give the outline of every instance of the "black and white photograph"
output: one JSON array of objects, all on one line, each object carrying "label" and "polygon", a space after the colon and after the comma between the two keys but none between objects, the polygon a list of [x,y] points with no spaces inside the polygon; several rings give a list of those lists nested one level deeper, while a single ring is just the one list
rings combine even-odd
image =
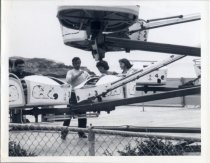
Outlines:
[{"label": "black and white photograph", "polygon": [[[192,161],[206,162],[207,150],[209,143],[207,136],[208,90],[207,77],[209,77],[208,64],[207,36],[205,34],[207,27],[209,1],[166,1],[162,0],[154,1],[118,1],[100,2],[92,1],[40,0],[3,0],[1,26],[2,38],[1,67],[1,102],[1,156],[2,162],[46,161],[55,160],[60,162],[64,161],[87,162],[101,161],[106,162],[116,158],[120,161],[129,160],[138,161],[146,158],[148,162],[160,159],[172,158],[181,161],[193,157]],[[98,158],[93,156],[103,156]]]}]

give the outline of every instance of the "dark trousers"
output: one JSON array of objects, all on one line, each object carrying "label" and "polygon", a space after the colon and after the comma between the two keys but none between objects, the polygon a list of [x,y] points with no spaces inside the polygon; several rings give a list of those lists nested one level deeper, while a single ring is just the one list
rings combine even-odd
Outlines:
[{"label": "dark trousers", "polygon": [[[86,128],[87,124],[87,119],[85,118],[78,118],[78,127],[81,128]],[[69,126],[70,124],[71,119],[67,120],[66,120],[63,122],[63,126]],[[82,132],[78,132],[79,135],[85,134]]]},{"label": "dark trousers", "polygon": [[[78,127],[81,128],[86,128],[87,124],[87,119],[85,118],[78,118]],[[71,98],[69,104],[70,102],[70,106],[72,104],[76,104],[77,103],[76,98],[76,96],[74,92],[71,93]],[[69,126],[71,121],[71,119],[67,120],[64,120],[63,125],[64,126]],[[85,112],[79,112],[74,114],[79,114],[77,115],[81,114],[85,114]],[[83,135],[85,133],[83,132],[78,132],[79,135]]]}]

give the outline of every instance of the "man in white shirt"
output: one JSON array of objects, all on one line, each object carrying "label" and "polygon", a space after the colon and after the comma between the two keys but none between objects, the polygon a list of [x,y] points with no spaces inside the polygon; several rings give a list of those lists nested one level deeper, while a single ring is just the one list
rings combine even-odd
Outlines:
[{"label": "man in white shirt", "polygon": [[[89,76],[88,72],[85,71],[80,69],[81,63],[81,61],[79,57],[74,57],[72,60],[73,69],[68,71],[66,76],[66,80],[68,84],[69,84],[74,88],[86,80]],[[79,118],[78,121],[78,127],[82,128],[86,128],[87,120],[86,118]],[[72,92],[70,103],[72,104],[76,104],[77,103],[75,95],[74,90]],[[61,133],[61,138],[64,139],[65,139],[68,133],[69,132],[63,131]],[[78,132],[79,137],[82,138],[87,138],[87,137],[84,132]],[[63,126],[69,126],[71,119],[64,121]],[[77,114],[86,114],[83,112],[81,112]]]},{"label": "man in white shirt", "polygon": [[66,80],[68,84],[70,84],[73,88],[77,86],[86,80],[89,76],[89,74],[87,72],[80,69],[81,61],[78,57],[74,57],[76,58],[73,58],[72,63],[74,68],[73,69],[68,71],[66,76]]}]

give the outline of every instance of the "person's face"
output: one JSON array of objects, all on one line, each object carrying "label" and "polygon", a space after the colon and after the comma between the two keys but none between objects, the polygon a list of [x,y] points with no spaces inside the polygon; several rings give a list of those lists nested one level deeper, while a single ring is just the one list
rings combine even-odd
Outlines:
[{"label": "person's face", "polygon": [[105,73],[107,71],[103,68],[105,67],[98,66],[100,67],[97,67],[100,73]]},{"label": "person's face", "polygon": [[9,65],[9,72],[11,73],[13,69],[12,66],[13,65]]},{"label": "person's face", "polygon": [[120,63],[120,67],[123,71],[126,67],[125,64],[123,62],[118,62]]},{"label": "person's face", "polygon": [[73,65],[74,69],[79,70],[81,65],[81,60],[77,60],[76,62],[73,62]]},{"label": "person's face", "polygon": [[23,64],[19,64],[16,66],[16,70],[19,72],[20,72],[24,71],[25,65]]}]

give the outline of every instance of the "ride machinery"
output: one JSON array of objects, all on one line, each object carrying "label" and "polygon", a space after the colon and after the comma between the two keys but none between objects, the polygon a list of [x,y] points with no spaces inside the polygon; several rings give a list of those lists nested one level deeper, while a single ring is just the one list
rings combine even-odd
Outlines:
[{"label": "ride machinery", "polygon": [[[148,89],[148,85],[156,84],[157,85],[165,84],[166,81],[167,71],[159,70],[161,68],[187,56],[193,56],[200,57],[200,48],[187,46],[150,42],[147,41],[148,35],[148,31],[152,29],[168,26],[200,20],[200,15],[190,15],[186,16],[182,15],[173,16],[169,17],[145,20],[139,18],[139,6],[118,6],[114,7],[106,6],[59,6],[57,16],[60,23],[64,42],[65,45],[91,52],[93,58],[97,61],[102,60],[107,52],[113,52],[122,51],[129,52],[133,50],[138,50],[169,54],[169,58],[160,62],[156,62],[137,71],[132,74],[125,77],[120,77],[108,75],[101,77],[92,77],[88,79],[74,89],[75,95],[72,97],[72,87],[66,87],[64,82],[56,78],[36,75],[26,77],[21,80],[13,74],[10,74],[9,93],[9,109],[22,109],[24,114],[30,114],[36,116],[40,114],[56,114],[58,120],[62,120],[78,116],[78,111],[86,112],[85,116],[98,116],[101,111],[111,112],[117,106],[131,104],[189,95],[200,93],[200,83],[186,84],[180,87],[168,89],[166,92],[149,95],[139,96],[135,96],[136,90],[147,91],[153,88]],[[146,87],[140,88],[136,86],[136,81],[143,82]],[[195,64],[195,68],[198,75],[198,79],[200,79],[199,68],[199,64]],[[71,99],[76,100],[77,104],[70,104]],[[148,80],[153,75],[152,79]]]}]

